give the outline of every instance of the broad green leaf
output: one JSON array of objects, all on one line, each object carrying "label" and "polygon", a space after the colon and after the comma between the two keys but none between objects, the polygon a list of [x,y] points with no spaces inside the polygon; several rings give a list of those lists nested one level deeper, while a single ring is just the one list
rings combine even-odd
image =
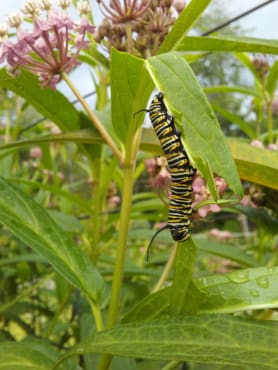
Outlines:
[{"label": "broad green leaf", "polygon": [[229,142],[232,153],[236,163],[240,178],[247,181],[256,183],[274,189],[278,189],[277,172],[278,174],[278,159],[277,152],[255,147],[251,145],[240,141],[235,139],[230,139]]},{"label": "broad green leaf", "polygon": [[[185,315],[195,311],[190,311],[198,306],[198,313],[202,314],[213,313],[230,313],[257,309],[278,308],[278,296],[276,291],[276,287],[278,282],[278,267],[269,268],[263,267],[244,269],[226,274],[218,274],[194,280],[189,287],[182,311]],[[146,321],[161,317],[169,317],[172,297],[172,287],[168,287],[146,297],[126,313],[121,322],[137,322],[142,320]],[[191,301],[196,301],[193,305]]]},{"label": "broad green leaf", "polygon": [[112,51],[111,70],[111,83],[112,105],[112,121],[114,130],[118,137],[124,145],[132,146],[132,144],[136,130],[141,124],[144,115],[137,115],[134,118],[134,113],[141,109],[145,108],[147,100],[152,88],[151,81],[148,76],[145,69],[143,60],[132,56],[131,55],[114,50]]},{"label": "broad green leaf", "polygon": [[219,51],[242,52],[249,52],[271,54],[278,54],[278,40],[270,40],[258,39],[254,38],[230,36],[231,37],[211,37],[189,36],[184,36],[176,46],[174,50],[181,51]]},{"label": "broad green leaf", "polygon": [[[54,365],[58,358],[58,353],[50,352],[48,344],[44,350],[43,344],[35,346],[33,342],[30,343],[26,341],[27,342],[1,342],[0,351],[0,369],[7,370],[50,370]],[[61,370],[65,369],[69,370],[74,368],[62,363],[56,370]]]},{"label": "broad green leaf", "polygon": [[171,296],[171,287],[166,288],[162,289],[157,292],[150,294],[143,299],[130,309],[124,316],[121,320],[121,323],[137,322],[142,321],[146,321],[153,320],[159,317],[168,316],[169,309],[170,305]]},{"label": "broad green leaf", "polygon": [[257,135],[255,131],[256,130],[252,128],[250,124],[242,119],[237,115],[232,113],[221,107],[216,104],[212,104],[213,109],[221,115],[227,119],[232,123],[237,125],[246,135],[253,139],[257,137]]},{"label": "broad green leaf", "polygon": [[245,310],[274,308],[278,308],[278,297],[277,293],[278,275],[278,267],[269,268],[263,267],[256,268],[235,271],[227,274],[219,274],[203,278],[198,281],[198,286],[201,290],[206,292],[199,307],[199,313],[222,312],[237,312]]},{"label": "broad green leaf", "polygon": [[213,172],[224,178],[234,192],[238,194],[242,193],[241,184],[230,151],[215,115],[208,101],[190,67],[185,60],[176,53],[172,52],[170,53],[150,58],[147,62],[148,69],[156,85],[161,91],[165,92],[165,98],[177,120],[181,116],[182,129],[184,133],[184,140],[190,155],[194,162],[194,158],[201,158],[204,162],[208,162]]},{"label": "broad green leaf", "polygon": [[188,3],[178,18],[175,22],[171,30],[163,42],[158,52],[161,54],[169,51],[175,48],[175,45],[178,44],[181,39],[190,29],[197,20],[212,0],[193,0]]},{"label": "broad green leaf", "polygon": [[266,78],[266,84],[265,86],[267,91],[270,95],[273,98],[276,89],[278,76],[278,61],[276,60],[273,65],[272,65],[268,74]]},{"label": "broad green leaf", "polygon": [[72,215],[63,213],[63,212],[57,210],[53,210],[53,209],[48,211],[48,212],[58,226],[64,231],[70,233],[82,233],[84,230],[82,223],[77,218]]},{"label": "broad green leaf", "polygon": [[278,334],[278,323],[274,321],[255,321],[241,319],[223,315],[203,315],[199,316],[186,316],[181,319],[175,318],[167,320],[160,320],[119,325],[114,329],[98,333],[69,352],[66,356],[83,353],[93,352],[110,353],[108,354],[137,358],[167,360],[190,361],[200,363],[229,365],[236,366],[240,369],[276,370],[278,366],[278,350],[277,346]]},{"label": "broad green leaf", "polygon": [[88,296],[91,301],[99,301],[103,290],[103,281],[99,273],[90,260],[80,248],[76,246],[60,228],[55,223],[45,210],[35,203],[33,199],[29,198],[20,190],[7,183],[4,179],[0,178],[0,222],[8,228],[21,240],[32,248],[39,254],[45,258],[54,268],[59,273],[71,283],[77,287]]},{"label": "broad green leaf", "polygon": [[174,270],[173,283],[171,290],[171,305],[170,307],[172,314],[176,316],[180,314],[186,302],[188,288],[191,281],[196,258],[196,246],[192,238],[189,238],[186,242],[177,243],[176,254],[174,266]]},{"label": "broad green leaf", "polygon": [[72,130],[80,128],[80,114],[66,98],[58,91],[54,91],[48,88],[43,88],[39,86],[38,79],[33,75],[23,70],[20,75],[15,78],[8,75],[5,68],[0,69],[0,87],[9,89],[18,95],[24,98],[44,116],[50,119],[58,125],[63,131]]}]

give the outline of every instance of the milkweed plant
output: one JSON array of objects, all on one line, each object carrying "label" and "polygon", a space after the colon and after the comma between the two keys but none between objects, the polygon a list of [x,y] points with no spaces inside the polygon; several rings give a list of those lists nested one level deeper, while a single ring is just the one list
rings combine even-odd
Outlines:
[{"label": "milkweed plant", "polygon": [[[277,286],[278,276],[277,257],[278,203],[277,108],[278,48],[277,41],[218,33],[202,36],[204,19],[216,1],[204,0],[179,1],[171,0],[111,0],[73,1],[27,0],[19,12],[10,14],[0,23],[1,144],[0,148],[1,294],[0,312],[1,334],[0,358],[2,366],[8,369],[31,367],[41,369],[210,369],[276,369],[278,365]],[[196,63],[204,68],[212,63],[211,56],[218,57],[225,78],[217,76],[218,85],[208,86],[197,72]],[[242,72],[251,76],[247,83],[227,84],[229,72],[220,58],[228,53]],[[149,112],[154,94],[165,98],[151,123],[145,111]],[[172,216],[176,227],[186,227],[186,238],[173,240],[168,226]],[[194,171],[182,173],[182,167],[187,160]],[[85,95],[81,85],[86,83],[91,92]],[[152,124],[156,125],[156,137]]]}]

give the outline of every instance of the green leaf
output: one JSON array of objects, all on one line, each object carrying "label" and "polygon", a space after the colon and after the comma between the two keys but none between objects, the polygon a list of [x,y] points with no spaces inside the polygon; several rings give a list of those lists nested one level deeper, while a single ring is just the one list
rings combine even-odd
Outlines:
[{"label": "green leaf", "polygon": [[224,178],[234,192],[238,194],[242,193],[241,184],[230,151],[215,115],[193,73],[190,67],[185,60],[176,53],[172,52],[151,58],[147,62],[147,67],[156,85],[161,91],[165,92],[165,98],[177,119],[181,116],[182,127],[185,135],[184,140],[187,148],[192,159],[201,158],[204,162],[208,161],[212,171]]},{"label": "green leaf", "polygon": [[71,192],[66,190],[59,186],[28,180],[22,178],[11,177],[6,178],[6,179],[9,183],[17,185],[17,184],[21,184],[29,189],[43,189],[48,191],[52,194],[58,195],[66,199],[80,208],[87,213],[92,216],[94,215],[92,209],[86,200],[80,198],[79,196],[75,195]]},{"label": "green leaf", "polygon": [[198,247],[198,251],[200,251],[224,258],[229,259],[236,262],[248,267],[255,267],[259,264],[255,258],[241,250],[238,246],[225,243],[221,243],[214,240],[196,238],[196,242]]},{"label": "green leaf", "polygon": [[278,334],[278,323],[274,321],[257,321],[245,320],[223,315],[210,315],[206,316],[186,316],[181,319],[160,320],[149,322],[143,322],[120,325],[114,329],[96,334],[91,339],[80,344],[74,350],[69,352],[67,356],[83,353],[94,352],[108,353],[114,355],[148,359],[186,361],[211,364],[236,365],[238,369],[245,369],[276,370],[278,365],[278,350],[277,346]]},{"label": "green leaf", "polygon": [[151,81],[148,76],[144,67],[144,60],[132,56],[126,53],[119,52],[113,49],[112,53],[111,68],[111,83],[112,105],[112,121],[115,133],[124,145],[126,144],[132,146],[134,136],[137,129],[141,124],[143,116],[138,115],[134,118],[134,113],[145,107],[147,100],[152,88]]},{"label": "green leaf", "polygon": [[[188,289],[187,296],[181,311],[185,314],[194,312],[198,305],[198,314],[219,313],[230,313],[255,309],[278,308],[278,298],[276,288],[278,281],[278,267],[269,268],[263,267],[254,268],[244,269],[226,274],[219,274],[200,278],[191,283]],[[172,298],[172,287],[169,287],[146,297],[131,309],[123,318],[121,322],[145,321],[152,320],[156,318],[169,317],[169,310]]]},{"label": "green leaf", "polygon": [[278,307],[277,285],[278,283],[278,268],[259,267],[257,268],[253,268],[235,271],[227,274],[220,274],[206,277],[198,281],[198,286],[205,294],[199,308],[199,313],[214,313],[218,312],[225,313],[237,312],[245,310],[259,309],[276,308]]},{"label": "green leaf", "polygon": [[[1,342],[0,351],[0,369],[7,370],[48,370],[52,368],[57,361],[58,357],[58,352],[54,353],[53,349],[48,345],[44,346],[41,344],[40,346],[36,345],[32,342],[26,342],[19,343],[15,342]],[[59,366],[56,370],[70,369],[74,370],[71,366],[69,369],[68,365],[64,364]]]},{"label": "green leaf", "polygon": [[238,115],[231,113],[225,109],[221,107],[216,104],[212,104],[212,106],[214,109],[214,110],[227,119],[232,123],[237,124],[238,127],[248,136],[253,139],[254,139],[258,136],[257,135],[255,131],[250,125],[250,124],[245,121],[238,116]]},{"label": "green leaf", "polygon": [[206,94],[215,94],[220,93],[218,94],[227,93],[237,93],[254,96],[259,98],[263,98],[262,94],[256,90],[239,86],[219,85],[216,86],[204,87],[204,89],[203,89]]},{"label": "green leaf", "polygon": [[278,54],[278,44],[277,40],[268,40],[252,38],[231,36],[227,37],[211,37],[189,36],[184,36],[175,48],[175,50],[180,51],[219,51],[242,52],[250,52],[270,54]]},{"label": "green leaf", "polygon": [[80,117],[79,113],[67,99],[58,91],[54,91],[48,88],[43,88],[39,86],[38,80],[35,76],[28,72],[22,71],[20,75],[15,78],[8,75],[5,68],[0,69],[0,87],[9,89],[18,95],[24,98],[40,112],[44,116],[50,119],[55,123],[64,131],[78,129],[80,126]]},{"label": "green leaf", "polygon": [[196,254],[196,246],[192,238],[189,238],[186,242],[177,243],[176,255],[175,259],[174,270],[173,284],[171,290],[171,303],[170,307],[172,314],[176,316],[180,314],[185,304],[187,297],[187,291],[192,278],[192,275],[195,264]]},{"label": "green leaf", "polygon": [[72,131],[64,133],[53,135],[49,135],[37,136],[29,139],[19,140],[12,142],[6,144],[0,145],[0,151],[9,149],[10,148],[22,147],[27,146],[40,144],[47,143],[64,143],[69,142],[80,143],[99,144],[104,142],[100,135],[96,130],[92,129],[81,129],[83,130]]},{"label": "green leaf", "polygon": [[[203,161],[203,159],[196,156],[195,161],[196,165],[198,169],[203,176],[206,180],[206,184],[211,194],[212,198],[216,203],[219,199],[219,196],[213,174],[213,172],[208,161]],[[199,202],[198,207],[200,204]]]},{"label": "green leaf", "polygon": [[173,49],[179,42],[186,32],[191,29],[193,25],[198,19],[205,9],[209,4],[212,0],[193,0],[188,3],[178,18],[175,22],[171,30],[164,40],[159,50],[159,54],[167,52]]},{"label": "green leaf", "polygon": [[0,222],[10,229],[17,237],[32,248],[52,265],[56,271],[87,295],[90,300],[94,301],[98,301],[102,295],[103,287],[103,281],[99,273],[90,260],[79,247],[77,247],[55,223],[45,210],[32,200],[26,196],[21,190],[17,189],[8,183],[2,178],[0,178]]},{"label": "green leaf", "polygon": [[235,54],[234,52],[235,57],[249,70],[253,77],[255,81],[255,85],[261,93],[261,96],[258,97],[262,100],[264,100],[263,91],[264,87],[262,85],[262,80],[259,72],[256,68],[250,55],[243,53],[236,52]]},{"label": "green leaf", "polygon": [[269,72],[266,78],[266,83],[265,87],[267,91],[273,99],[274,96],[277,84],[278,74],[278,61],[276,60],[271,67]]},{"label": "green leaf", "polygon": [[235,139],[230,139],[229,142],[232,153],[236,163],[240,178],[247,181],[256,183],[274,189],[278,189],[277,172],[278,174],[278,159],[277,152],[255,147],[249,144],[240,141]]}]

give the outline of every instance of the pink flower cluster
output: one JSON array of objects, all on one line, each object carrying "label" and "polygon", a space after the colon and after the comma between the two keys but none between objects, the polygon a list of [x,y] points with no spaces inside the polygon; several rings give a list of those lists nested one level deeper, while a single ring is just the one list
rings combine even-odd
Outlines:
[{"label": "pink flower cluster", "polygon": [[[193,208],[198,204],[203,201],[211,199],[211,195],[206,186],[206,183],[204,178],[203,178],[199,175],[197,175],[193,180],[193,201],[192,206]],[[197,210],[199,216],[204,218],[205,217],[210,213],[215,213],[220,211],[222,209],[216,204],[210,204],[202,207]],[[215,180],[216,187],[219,194],[221,195],[226,191],[227,185],[224,179],[220,177],[217,177],[213,180]]]},{"label": "pink flower cluster", "polygon": [[[252,146],[260,148],[264,149],[264,145],[261,141],[257,140],[252,140],[251,145]],[[273,144],[268,144],[266,148],[266,149],[273,150],[278,150],[278,146],[276,144],[272,143]]]},{"label": "pink flower cluster", "polygon": [[[89,44],[85,39],[86,32],[93,33],[96,28],[89,23],[87,16],[89,9],[88,3],[81,1],[78,8],[81,18],[79,22],[73,22],[67,13],[66,8],[70,5],[70,1],[66,0],[59,0],[61,11],[59,12],[51,6],[50,0],[42,0],[38,3],[32,0],[28,0],[22,9],[22,11],[28,18],[33,20],[33,28],[32,32],[26,32],[21,27],[22,19],[20,15],[13,14],[8,17],[8,23],[10,27],[14,27],[17,32],[17,41],[10,41],[7,36],[9,27],[5,24],[0,25],[0,40],[1,44],[0,55],[0,63],[7,62],[9,71],[12,75],[16,75],[21,68],[25,69],[38,76],[42,86],[48,86],[55,89],[58,82],[61,80],[63,72],[70,72],[78,63],[78,57],[82,48],[88,48]],[[43,17],[43,10],[45,14]]]},{"label": "pink flower cluster", "polygon": [[169,189],[171,182],[171,176],[167,168],[167,163],[166,159],[163,158],[165,157],[155,158],[145,160],[145,164],[146,168],[150,177],[150,182],[151,184],[157,192],[164,192],[168,197],[170,196]]}]

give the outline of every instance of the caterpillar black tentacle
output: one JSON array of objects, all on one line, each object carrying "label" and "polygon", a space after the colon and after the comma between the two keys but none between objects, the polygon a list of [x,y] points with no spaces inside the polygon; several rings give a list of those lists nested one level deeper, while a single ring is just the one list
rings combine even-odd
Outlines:
[{"label": "caterpillar black tentacle", "polygon": [[174,117],[169,114],[163,100],[163,93],[161,92],[155,96],[151,102],[149,109],[145,109],[138,112],[144,111],[149,113],[149,117],[167,160],[172,180],[171,189],[171,196],[169,205],[167,225],[157,232],[152,238],[148,248],[147,257],[148,258],[150,246],[158,233],[166,228],[170,230],[172,237],[175,241],[184,241],[190,237],[191,230],[192,198],[192,179],[196,171],[191,164],[185,149],[181,141],[181,134],[176,128],[174,122]]}]

